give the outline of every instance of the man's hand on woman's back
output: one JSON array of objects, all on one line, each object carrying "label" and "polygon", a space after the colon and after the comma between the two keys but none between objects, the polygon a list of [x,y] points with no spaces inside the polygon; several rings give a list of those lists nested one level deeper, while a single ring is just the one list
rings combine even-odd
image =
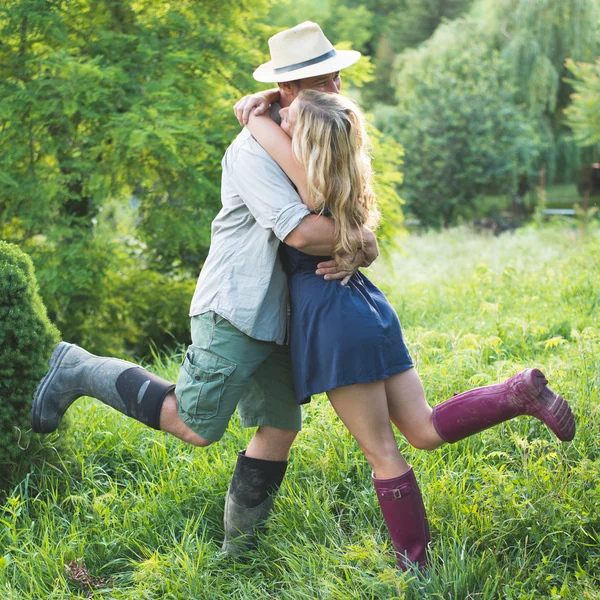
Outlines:
[{"label": "man's hand on woman's back", "polygon": [[326,261],[318,264],[316,274],[323,275],[326,280],[341,280],[341,285],[346,285],[350,279],[360,267],[368,267],[376,260],[379,255],[379,250],[377,240],[375,234],[369,229],[365,227],[363,232],[365,243],[364,250],[360,250],[351,262],[354,267],[350,270],[344,269],[334,260]]}]

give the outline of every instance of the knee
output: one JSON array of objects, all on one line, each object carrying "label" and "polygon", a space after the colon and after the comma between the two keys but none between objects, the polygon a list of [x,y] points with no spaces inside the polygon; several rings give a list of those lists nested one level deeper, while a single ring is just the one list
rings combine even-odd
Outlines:
[{"label": "knee", "polygon": [[434,450],[440,447],[445,442],[435,433],[431,435],[425,432],[405,436],[410,445],[417,449],[426,450]]},{"label": "knee", "polygon": [[291,447],[297,435],[297,431],[279,429],[269,426],[260,426],[257,430],[255,436],[256,437],[269,443],[274,445]]},{"label": "knee", "polygon": [[296,431],[278,429],[268,426],[261,426],[258,429],[245,452],[249,457],[275,461],[284,461],[288,459],[288,454],[297,434]]},{"label": "knee", "polygon": [[191,436],[189,440],[187,440],[190,444],[196,447],[207,447],[214,443],[214,442],[196,434],[193,436]]}]

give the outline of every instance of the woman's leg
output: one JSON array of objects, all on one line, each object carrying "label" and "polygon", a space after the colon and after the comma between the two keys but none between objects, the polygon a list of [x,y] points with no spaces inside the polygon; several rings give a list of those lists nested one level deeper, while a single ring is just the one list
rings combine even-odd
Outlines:
[{"label": "woman's leg", "polygon": [[427,565],[427,549],[430,539],[428,524],[422,498],[413,470],[406,462],[399,452],[390,421],[385,383],[381,381],[375,383],[354,385],[336,389],[327,393],[335,410],[358,443],[374,471],[373,482],[384,518],[395,549],[397,566],[403,570],[410,569],[416,562],[421,569]]},{"label": "woman's leg", "polygon": [[427,403],[423,386],[415,368],[410,369],[384,380],[390,418],[399,430],[413,447],[421,449],[432,450],[444,444],[444,440],[439,436],[432,422],[432,409]]},{"label": "woman's leg", "polygon": [[399,451],[390,420],[385,386],[383,381],[373,383],[359,384],[337,388],[328,392],[329,399],[337,414],[356,440],[373,470],[376,478],[381,479],[390,479],[406,473],[410,468]]},{"label": "woman's leg", "polygon": [[575,434],[575,422],[570,408],[564,399],[549,388],[545,376],[537,369],[528,369],[499,384],[476,388],[456,395],[432,408],[428,406],[420,380],[414,368],[385,380],[390,417],[412,446],[423,449],[434,449],[446,442],[452,443],[518,416],[530,415],[542,421],[563,441],[572,440]]}]

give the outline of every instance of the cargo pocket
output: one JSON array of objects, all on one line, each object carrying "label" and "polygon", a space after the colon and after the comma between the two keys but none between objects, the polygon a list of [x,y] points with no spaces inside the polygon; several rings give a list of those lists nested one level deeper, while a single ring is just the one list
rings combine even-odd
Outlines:
[{"label": "cargo pocket", "polygon": [[236,368],[235,364],[211,352],[193,345],[189,347],[180,370],[175,392],[181,409],[192,417],[207,419],[215,416],[218,412],[226,380]]}]

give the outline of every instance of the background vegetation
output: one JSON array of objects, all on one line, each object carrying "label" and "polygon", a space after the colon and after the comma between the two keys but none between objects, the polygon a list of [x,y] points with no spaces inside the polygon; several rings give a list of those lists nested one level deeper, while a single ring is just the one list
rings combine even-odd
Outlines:
[{"label": "background vegetation", "polygon": [[[496,382],[531,364],[541,367],[573,407],[579,430],[573,443],[560,444],[537,420],[519,419],[433,453],[411,450],[399,436],[402,449],[419,474],[433,534],[432,570],[427,578],[398,574],[362,455],[323,397],[306,409],[305,423],[268,532],[256,554],[245,564],[228,563],[220,553],[224,496],[237,454],[251,435],[234,422],[223,442],[203,451],[142,427],[90,399],[80,400],[69,414],[70,425],[49,436],[33,436],[11,447],[10,480],[0,512],[0,596],[7,600],[59,599],[81,595],[110,599],[289,599],[408,598],[600,599],[600,536],[599,505],[600,235],[597,223],[579,209],[574,221],[543,222],[543,202],[572,209],[583,165],[600,159],[599,0],[257,0],[156,2],[152,0],[6,0],[0,4],[0,236],[32,257],[0,241],[0,437],[8,448],[14,422],[28,414],[30,389],[59,333],[48,324],[31,275],[34,264],[47,314],[66,338],[98,353],[144,358],[159,375],[175,380],[188,334],[188,305],[210,241],[210,222],[220,208],[220,159],[239,129],[231,108],[241,95],[260,89],[250,74],[267,56],[267,37],[306,19],[318,21],[333,42],[362,51],[365,57],[344,75],[345,90],[370,113],[378,194],[384,218],[379,235],[390,259],[377,262],[372,275],[396,307],[432,405],[466,388]],[[512,198],[533,219],[527,227],[495,237],[460,227],[427,230],[488,219],[500,225]],[[539,183],[541,171],[550,185],[524,204],[521,195]],[[404,217],[423,231],[401,239]]]},{"label": "background vegetation", "polygon": [[[50,322],[39,294],[32,263],[29,257],[16,246],[0,241],[0,396],[2,403],[0,414],[0,465],[4,465],[19,455],[28,438],[25,434],[30,428],[30,408],[33,395],[41,379],[47,371],[47,361],[60,338],[58,330]],[[0,482],[3,473],[0,467]]]},{"label": "background vegetation", "polygon": [[[69,427],[42,439],[43,446],[24,463],[0,513],[0,587],[3,600],[50,600],[84,596],[64,570],[75,559],[83,560],[98,586],[90,597],[101,599],[214,600],[230,597],[242,600],[455,599],[600,599],[600,477],[599,414],[600,332],[597,275],[600,262],[600,230],[593,226],[585,237],[561,223],[541,229],[531,227],[497,237],[481,236],[462,228],[405,239],[405,252],[379,266],[373,277],[387,292],[402,319],[405,335],[432,405],[468,387],[496,382],[529,365],[538,365],[573,407],[578,429],[574,442],[562,444],[538,421],[523,417],[431,453],[411,449],[399,435],[399,447],[416,470],[425,498],[433,538],[431,576],[422,580],[396,571],[387,534],[370,481],[371,472],[360,451],[323,396],[315,399],[305,411],[304,431],[294,445],[290,467],[277,500],[267,535],[247,565],[227,562],[220,553],[224,497],[238,450],[246,446],[250,434],[235,422],[222,442],[207,449],[195,449],[163,433],[148,430],[96,401],[81,400],[72,408]],[[181,357],[169,355],[152,367],[166,378],[175,378]]]},{"label": "background vegetation", "polygon": [[405,215],[425,226],[448,225],[489,215],[491,209],[504,209],[520,183],[533,188],[544,165],[548,183],[576,184],[583,164],[598,159],[597,57],[599,49],[598,0],[565,0],[557,4],[534,0],[285,0],[185,1],[174,3],[110,0],[6,0],[0,10],[0,237],[21,247],[32,257],[48,314],[66,338],[99,353],[149,357],[151,347],[170,348],[187,341],[189,300],[209,245],[210,222],[219,209],[220,159],[239,129],[231,107],[241,95],[260,89],[250,74],[267,56],[267,38],[277,31],[307,19],[317,20],[334,43],[361,50],[365,58],[344,74],[345,90],[373,115],[374,158],[384,219],[380,237],[390,247],[397,239]]}]

